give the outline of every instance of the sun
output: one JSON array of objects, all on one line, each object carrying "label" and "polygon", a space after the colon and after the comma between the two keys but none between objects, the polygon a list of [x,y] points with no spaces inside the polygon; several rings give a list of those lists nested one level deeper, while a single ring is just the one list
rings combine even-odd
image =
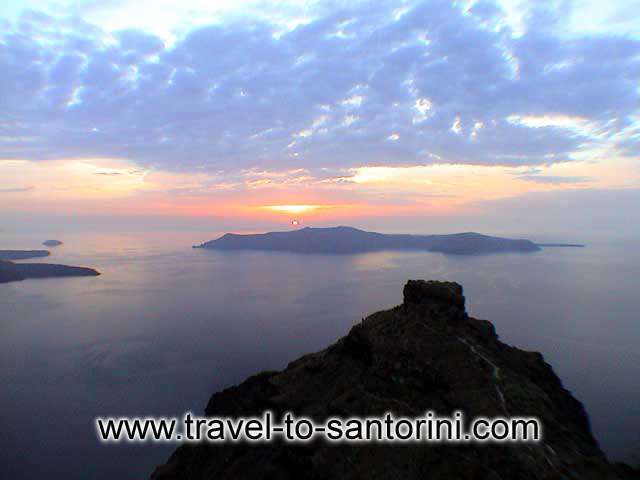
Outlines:
[{"label": "sun", "polygon": [[320,205],[302,204],[290,204],[288,205],[271,205],[262,207],[262,208],[276,212],[283,213],[297,214],[313,212],[321,207]]}]

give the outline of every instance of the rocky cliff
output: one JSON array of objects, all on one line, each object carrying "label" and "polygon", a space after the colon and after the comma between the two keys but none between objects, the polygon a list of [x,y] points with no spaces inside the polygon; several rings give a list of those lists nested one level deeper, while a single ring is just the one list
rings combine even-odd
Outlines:
[{"label": "rocky cliff", "polygon": [[490,321],[470,318],[466,312],[462,288],[456,283],[409,281],[404,288],[404,303],[390,310],[375,313],[353,327],[347,335],[323,351],[301,357],[281,372],[264,372],[212,396],[206,408],[208,416],[258,416],[265,410],[272,410],[277,416],[287,411],[324,421],[329,416],[381,416],[386,412],[407,416],[419,416],[429,409],[445,416],[461,409],[467,417],[525,416],[540,418],[544,433],[543,441],[532,444],[478,443],[464,444],[331,444],[321,440],[306,444],[274,443],[202,444],[182,446],[151,475],[153,480],[200,479],[475,479],[498,480],[529,479],[625,479],[640,478],[637,472],[628,467],[609,463],[593,438],[584,408],[566,389],[539,353],[523,351],[500,342]]}]

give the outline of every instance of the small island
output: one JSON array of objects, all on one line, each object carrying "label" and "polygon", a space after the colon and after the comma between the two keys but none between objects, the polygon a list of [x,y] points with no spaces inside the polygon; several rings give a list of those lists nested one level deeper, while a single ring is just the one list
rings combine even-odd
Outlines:
[{"label": "small island", "polygon": [[346,226],[325,228],[312,228],[308,227],[292,231],[242,235],[228,233],[219,238],[193,247],[198,248],[224,250],[255,250],[288,252],[310,254],[314,253],[325,254],[349,254],[391,250],[416,250],[461,255],[515,252],[533,252],[541,250],[539,246],[527,239],[511,239],[484,235],[473,232],[439,235],[386,234],[370,232]]},{"label": "small island", "polygon": [[49,239],[51,240],[45,240],[42,244],[42,245],[50,247],[54,247],[59,246],[63,244],[63,242],[59,240]]}]

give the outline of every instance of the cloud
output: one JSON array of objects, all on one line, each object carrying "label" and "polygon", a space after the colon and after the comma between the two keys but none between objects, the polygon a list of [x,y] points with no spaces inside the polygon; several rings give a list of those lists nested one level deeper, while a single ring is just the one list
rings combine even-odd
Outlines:
[{"label": "cloud", "polygon": [[[620,208],[621,205],[629,206],[640,204],[640,188],[616,189],[577,188],[559,191],[532,192],[515,198],[506,198],[488,201],[480,201],[476,203],[477,210],[467,217],[460,217],[455,220],[463,225],[474,225],[474,218],[481,219],[483,228],[498,232],[506,227],[514,234],[518,228],[521,235],[536,240],[544,240],[537,235],[558,233],[555,240],[587,242],[594,238],[608,242],[618,241],[624,238],[636,241],[640,232],[633,208]],[[554,237],[547,237],[549,241]]]},{"label": "cloud", "polygon": [[[329,11],[288,32],[262,21],[229,22],[195,28],[170,46],[150,33],[131,29],[109,34],[75,16],[55,19],[32,11],[22,16],[18,29],[3,35],[0,45],[0,104],[5,120],[0,125],[0,157],[39,160],[72,157],[124,158],[146,167],[177,171],[229,172],[258,167],[272,170],[346,168],[367,165],[422,165],[433,163],[492,165],[540,165],[567,161],[593,144],[623,147],[626,154],[638,155],[637,142],[623,137],[633,126],[633,115],[637,116],[640,42],[630,37],[606,35],[563,38],[561,24],[567,13],[564,7],[532,9],[524,18],[524,34],[514,34],[498,4],[484,0],[468,11],[445,0],[413,1],[400,11],[394,2],[367,2]],[[589,129],[559,125],[528,125],[512,118],[582,118]],[[533,181],[558,181],[536,177]]]},{"label": "cloud", "polygon": [[539,183],[544,184],[580,184],[587,183],[592,180],[590,177],[582,176],[568,176],[546,175],[520,175],[515,177],[521,180]]},{"label": "cloud", "polygon": [[26,192],[34,190],[34,186],[28,186],[26,187],[18,187],[4,188],[0,188],[0,193],[13,193]]}]

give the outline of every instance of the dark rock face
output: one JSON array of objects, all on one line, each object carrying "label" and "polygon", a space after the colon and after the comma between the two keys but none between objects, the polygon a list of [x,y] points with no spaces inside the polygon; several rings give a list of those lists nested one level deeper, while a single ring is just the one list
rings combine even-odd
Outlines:
[{"label": "dark rock face", "polygon": [[307,228],[291,231],[248,235],[226,234],[219,238],[202,244],[194,248],[226,250],[257,250],[302,253],[347,254],[388,250],[417,250],[437,252],[448,254],[480,254],[510,252],[527,252],[538,251],[539,247],[529,240],[494,237],[471,232],[447,235],[422,235],[384,234],[365,231],[349,227],[341,226],[329,228]]},{"label": "dark rock face", "polygon": [[53,247],[61,245],[64,243],[58,240],[47,240],[42,243],[45,246]]},{"label": "dark rock face", "polygon": [[436,302],[464,309],[465,303],[462,286],[453,282],[446,282],[415,280],[409,280],[403,290],[404,304],[427,304]]},{"label": "dark rock face", "polygon": [[533,444],[476,443],[470,444],[332,444],[319,440],[304,445],[280,442],[256,444],[200,444],[180,446],[166,464],[158,467],[152,476],[153,480],[246,479],[457,479],[482,480],[639,479],[638,472],[628,467],[609,464],[592,435],[584,408],[566,389],[540,354],[523,351],[500,342],[490,321],[472,319],[465,313],[462,287],[454,283],[409,281],[404,289],[404,304],[390,310],[375,313],[353,327],[348,335],[323,351],[301,357],[281,372],[264,372],[212,396],[206,408],[207,416],[258,416],[268,409],[278,416],[287,411],[323,422],[330,416],[381,416],[388,412],[411,417],[423,415],[428,409],[445,416],[461,409],[468,419],[475,417],[518,416],[537,417],[543,424],[543,441]]},{"label": "dark rock face", "polygon": [[0,260],[5,260],[9,261],[14,260],[21,260],[33,258],[38,258],[50,256],[50,252],[46,250],[0,250]]},{"label": "dark rock face", "polygon": [[445,315],[452,320],[462,320],[467,318],[462,286],[453,282],[446,282],[415,280],[409,280],[403,289],[404,305],[408,305],[421,306],[429,310],[429,314],[439,316]]}]

